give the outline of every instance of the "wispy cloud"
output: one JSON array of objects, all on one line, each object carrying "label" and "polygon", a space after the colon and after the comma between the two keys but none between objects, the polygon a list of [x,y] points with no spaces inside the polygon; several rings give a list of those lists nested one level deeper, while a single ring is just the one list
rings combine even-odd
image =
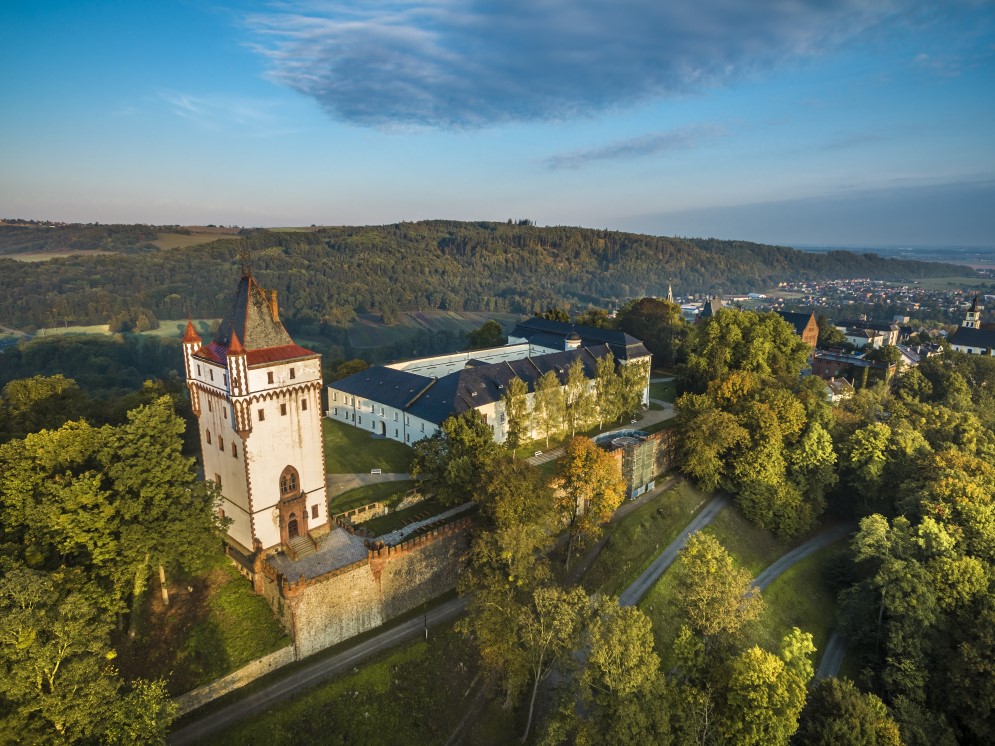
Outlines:
[{"label": "wispy cloud", "polygon": [[288,128],[279,113],[277,103],[260,99],[241,98],[224,95],[196,95],[180,92],[164,90],[157,93],[158,99],[167,106],[174,115],[190,121],[207,130],[231,132],[251,136],[271,136],[292,133],[294,129]]},{"label": "wispy cloud", "polygon": [[698,126],[651,133],[610,143],[599,147],[562,153],[543,159],[542,163],[552,170],[569,169],[576,169],[595,161],[618,160],[630,160],[657,155],[661,153],[683,151],[693,149],[721,134],[721,129],[713,126]]},{"label": "wispy cloud", "polygon": [[702,89],[783,64],[786,60],[826,53],[872,30],[910,18],[922,23],[921,0],[754,0],[698,0],[692,3],[675,0],[367,0],[352,6],[337,2],[290,0],[246,19],[253,36],[252,47],[269,59],[271,78],[314,98],[335,118],[367,126],[422,125],[473,129],[503,122],[554,119],[593,113],[607,108]]}]

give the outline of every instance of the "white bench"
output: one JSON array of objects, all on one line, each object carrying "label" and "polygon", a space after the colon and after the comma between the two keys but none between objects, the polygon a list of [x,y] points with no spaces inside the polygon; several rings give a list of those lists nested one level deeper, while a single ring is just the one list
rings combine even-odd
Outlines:
[{"label": "white bench", "polygon": [[382,469],[378,468],[374,468],[376,469],[371,469],[371,475],[381,475],[382,473]]},{"label": "white bench", "polygon": [[540,450],[541,451],[536,451],[534,454],[535,457],[537,457],[541,456],[543,452]]}]

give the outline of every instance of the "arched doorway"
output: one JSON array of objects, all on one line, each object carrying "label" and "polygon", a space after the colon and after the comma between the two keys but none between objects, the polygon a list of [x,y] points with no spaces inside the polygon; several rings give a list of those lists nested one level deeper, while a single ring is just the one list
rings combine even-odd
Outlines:
[{"label": "arched doorway", "polygon": [[281,474],[279,480],[279,488],[280,494],[279,509],[280,538],[282,543],[287,544],[290,540],[299,536],[308,534],[306,499],[306,494],[302,491],[299,473],[294,467],[288,465]]},{"label": "arched doorway", "polygon": [[387,432],[386,427],[386,423],[382,420],[380,424],[381,426],[381,435],[385,437],[386,437]]}]

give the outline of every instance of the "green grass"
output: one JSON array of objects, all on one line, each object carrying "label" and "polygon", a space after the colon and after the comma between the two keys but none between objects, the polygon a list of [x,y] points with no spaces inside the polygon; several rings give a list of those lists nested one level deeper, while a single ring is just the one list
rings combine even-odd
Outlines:
[{"label": "green grass", "polygon": [[460,312],[437,310],[400,312],[393,323],[388,325],[381,322],[378,316],[367,314],[360,315],[348,328],[350,345],[360,348],[373,348],[402,342],[413,337],[421,331],[436,332],[445,331],[460,334],[477,329],[490,319],[494,319],[506,327],[513,325],[519,317],[515,314],[478,312]]},{"label": "green grass", "polygon": [[392,505],[400,501],[406,493],[412,489],[415,484],[413,480],[400,480],[402,481],[385,482],[367,485],[343,493],[329,500],[329,514],[333,515],[344,512],[375,502],[385,502]]},{"label": "green grass", "polygon": [[327,473],[337,474],[344,473],[367,473],[376,468],[380,468],[385,473],[404,473],[409,471],[412,454],[412,448],[389,439],[374,439],[369,432],[343,423],[323,418],[322,423]]},{"label": "green grass", "polygon": [[671,403],[675,402],[676,396],[676,380],[650,384],[650,398],[662,400]]},{"label": "green grass", "polygon": [[[462,718],[477,690],[465,696],[477,672],[472,643],[448,626],[431,635],[429,640],[403,645],[381,655],[351,673],[336,678],[292,700],[280,703],[214,738],[211,743],[236,746],[297,744],[301,743],[410,745],[415,744],[444,744]],[[511,717],[488,728],[496,743],[511,743],[515,738]]]},{"label": "green grass", "polygon": [[747,569],[755,576],[792,548],[800,544],[805,537],[796,537],[792,540],[780,540],[769,532],[754,525],[733,507],[728,507],[719,513],[715,518],[703,531],[719,540],[738,565]]},{"label": "green grass", "polygon": [[983,289],[986,278],[975,276],[976,277],[956,276],[957,277],[925,278],[910,282],[898,283],[888,283],[893,286],[903,286],[905,285],[933,290],[943,291],[961,289],[969,290],[979,289]]},{"label": "green grass", "polygon": [[676,418],[671,418],[669,419],[660,421],[652,425],[640,427],[640,429],[648,434],[651,434],[662,430],[675,428],[678,423]]},{"label": "green grass", "polygon": [[590,592],[599,591],[617,594],[635,580],[660,551],[673,541],[704,504],[709,497],[685,482],[656,496],[624,518],[606,528],[608,538],[602,550],[584,577],[583,584]]},{"label": "green grass", "polygon": [[839,542],[803,559],[774,581],[764,592],[765,610],[759,626],[758,643],[770,650],[778,650],[782,639],[794,626],[812,634],[817,651],[813,659],[816,665],[826,645],[836,618],[836,598],[826,577],[826,571],[839,557],[848,551],[845,542]]},{"label": "green grass", "polygon": [[151,242],[160,248],[166,250],[178,248],[184,248],[211,242],[231,236],[216,234],[196,234],[159,233],[158,238]]},{"label": "green grass", "polygon": [[389,513],[383,516],[377,517],[363,523],[363,528],[374,536],[381,536],[411,523],[445,511],[449,508],[440,504],[432,497],[422,502],[403,510]]}]

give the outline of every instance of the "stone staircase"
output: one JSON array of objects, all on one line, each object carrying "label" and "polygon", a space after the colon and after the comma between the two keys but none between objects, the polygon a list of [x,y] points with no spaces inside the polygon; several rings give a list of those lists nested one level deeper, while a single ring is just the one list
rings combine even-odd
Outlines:
[{"label": "stone staircase", "polygon": [[317,553],[317,545],[313,538],[309,535],[300,535],[289,540],[287,547],[287,553],[290,558],[295,561],[311,555]]}]

